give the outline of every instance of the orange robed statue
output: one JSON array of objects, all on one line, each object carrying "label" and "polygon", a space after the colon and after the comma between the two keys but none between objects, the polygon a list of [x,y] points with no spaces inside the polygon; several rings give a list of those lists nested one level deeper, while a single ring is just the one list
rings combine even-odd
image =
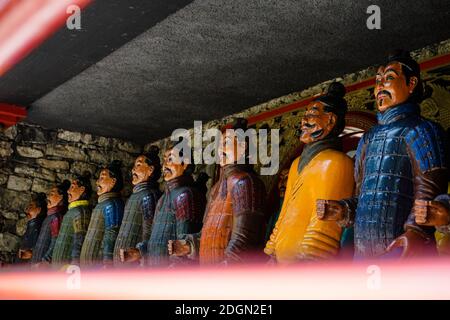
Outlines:
[{"label": "orange robed statue", "polygon": [[302,260],[330,259],[336,256],[339,252],[342,229],[336,222],[319,220],[316,215],[316,199],[333,199],[337,200],[352,196],[354,187],[353,170],[353,161],[342,150],[342,145],[339,137],[345,126],[345,116],[347,109],[347,103],[343,98],[345,94],[345,87],[339,83],[331,83],[326,95],[317,98],[309,104],[301,122],[301,135],[300,139],[305,145],[301,156],[294,160],[290,168],[284,202],[277,222],[264,251],[279,263],[287,263]]}]

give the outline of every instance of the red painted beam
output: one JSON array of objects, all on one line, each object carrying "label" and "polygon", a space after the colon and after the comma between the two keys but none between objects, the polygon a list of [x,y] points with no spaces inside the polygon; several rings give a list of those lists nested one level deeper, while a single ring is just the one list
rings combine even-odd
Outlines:
[{"label": "red painted beam", "polygon": [[25,118],[27,115],[27,111],[25,107],[18,106],[4,103],[0,103],[0,124],[3,128],[7,128],[14,125]]},{"label": "red painted beam", "polygon": [[0,115],[14,116],[24,118],[26,117],[27,113],[26,109],[24,107],[8,104],[4,103],[0,103]]},{"label": "red painted beam", "polygon": [[93,0],[0,0],[0,77],[8,71],[65,24],[68,17],[67,8],[71,5],[76,5],[83,9]]}]

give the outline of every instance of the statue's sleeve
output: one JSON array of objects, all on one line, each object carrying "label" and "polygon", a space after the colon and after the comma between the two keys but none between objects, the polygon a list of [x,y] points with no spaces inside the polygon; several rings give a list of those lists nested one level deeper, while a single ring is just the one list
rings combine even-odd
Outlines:
[{"label": "statue's sleeve", "polygon": [[203,212],[201,211],[204,206],[203,202],[197,192],[191,189],[186,189],[177,196],[174,202],[176,215],[176,228],[177,240],[184,239],[186,235],[195,233],[199,231],[201,217]]},{"label": "statue's sleeve", "polygon": [[87,231],[89,223],[89,219],[87,219],[87,213],[81,211],[84,209],[79,209],[72,222],[73,226],[74,233],[73,235],[72,252],[71,254],[72,264],[79,264],[80,257],[81,251],[83,244]]},{"label": "statue's sleeve", "polygon": [[[414,199],[429,200],[434,200],[438,195],[447,193],[447,157],[443,131],[441,127],[433,122],[424,120],[413,129],[411,129],[405,137],[406,146],[411,160],[414,178]],[[412,228],[425,234],[432,238],[435,228],[420,226],[415,222],[415,217],[413,212],[411,212],[405,224],[405,229]]]},{"label": "statue's sleeve", "polygon": [[269,239],[266,244],[264,251],[267,255],[275,255],[275,248],[277,240],[278,232],[280,226],[285,216],[288,204],[290,203],[291,199],[292,188],[297,176],[297,170],[299,158],[296,158],[291,165],[288,176],[288,179],[286,183],[286,187],[285,196],[279,216],[276,222]]},{"label": "statue's sleeve", "polygon": [[173,240],[186,240],[191,248],[191,252],[188,256],[188,258],[193,260],[197,258],[199,248],[201,224],[202,226],[201,219],[205,206],[203,197],[197,192],[191,189],[187,189],[177,196],[175,200],[177,235],[177,239]]},{"label": "statue's sleeve", "polygon": [[353,225],[356,214],[356,211],[358,203],[358,197],[360,193],[364,170],[364,166],[366,154],[366,150],[370,139],[370,131],[364,134],[362,138],[360,139],[355,156],[354,173],[354,178],[355,186],[353,195],[339,201],[345,206],[347,210],[346,223],[344,227],[350,227]]},{"label": "statue's sleeve", "polygon": [[122,201],[114,201],[105,207],[103,212],[104,216],[105,226],[105,231],[103,239],[103,261],[105,262],[112,261],[113,257],[114,247],[115,243],[120,227],[123,218],[124,206]]},{"label": "statue's sleeve", "polygon": [[153,220],[156,207],[158,200],[158,193],[152,192],[143,197],[140,202],[140,209],[142,216],[142,237],[140,242],[136,246],[141,253],[141,257],[145,255],[147,251],[146,244],[150,237]]},{"label": "statue's sleeve", "polygon": [[27,225],[27,229],[22,239],[21,245],[20,248],[24,250],[33,250],[39,235],[39,225],[36,221],[32,221]]},{"label": "statue's sleeve", "polygon": [[231,232],[231,237],[225,252],[225,258],[226,262],[237,262],[241,261],[249,254],[256,253],[256,250],[260,250],[263,243],[265,228],[265,219],[264,208],[266,196],[264,185],[260,180],[249,175],[245,175],[236,179],[233,183],[232,191],[233,224]]},{"label": "statue's sleeve", "polygon": [[319,174],[311,177],[315,182],[314,189],[310,191],[312,196],[308,201],[313,201],[312,210],[311,212],[301,212],[306,216],[311,218],[307,227],[299,249],[299,258],[315,260],[320,259],[330,259],[337,255],[339,251],[342,228],[334,221],[327,221],[318,219],[316,211],[316,203],[317,199],[322,199],[337,200],[349,197],[353,194],[354,184],[353,176],[354,170],[353,165],[353,161],[342,153],[337,153],[332,155],[327,160],[328,164],[325,170]]},{"label": "statue's sleeve", "polygon": [[47,250],[43,256],[42,260],[49,262],[51,262],[53,252],[57,237],[58,237],[60,227],[61,223],[61,220],[56,217],[54,217],[50,223],[50,235],[51,237],[50,244]]}]

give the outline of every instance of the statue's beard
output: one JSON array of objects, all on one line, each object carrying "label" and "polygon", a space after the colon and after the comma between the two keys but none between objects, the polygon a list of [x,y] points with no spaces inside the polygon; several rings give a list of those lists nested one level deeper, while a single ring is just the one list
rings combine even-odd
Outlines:
[{"label": "statue's beard", "polygon": [[310,136],[315,140],[319,139],[322,135],[323,135],[324,131],[323,129],[318,129],[320,130],[317,130],[311,133]]},{"label": "statue's beard", "polygon": [[314,142],[318,140],[322,137],[324,133],[324,129],[323,128],[319,128],[311,132],[305,132],[302,136],[302,140],[313,140],[309,142]]}]

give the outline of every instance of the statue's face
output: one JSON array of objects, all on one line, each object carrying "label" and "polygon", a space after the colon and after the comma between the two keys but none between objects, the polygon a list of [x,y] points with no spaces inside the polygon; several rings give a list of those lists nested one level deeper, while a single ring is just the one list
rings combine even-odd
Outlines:
[{"label": "statue's face", "polygon": [[219,163],[221,167],[222,167],[228,164],[232,164],[236,163],[245,156],[245,152],[246,146],[245,141],[238,141],[237,135],[229,134],[225,131],[222,135],[222,144],[218,147],[219,159]]},{"label": "statue's face", "polygon": [[101,195],[110,192],[114,187],[116,182],[115,178],[111,177],[109,170],[105,169],[102,169],[100,173],[99,177],[96,182],[97,190],[97,195]]},{"label": "statue's face", "polygon": [[41,211],[41,208],[37,205],[36,201],[34,201],[32,200],[27,206],[25,210],[26,214],[28,219],[31,219],[36,218]]},{"label": "statue's face", "polygon": [[78,181],[74,180],[71,183],[71,185],[68,191],[68,199],[69,203],[79,200],[85,191],[85,187],[79,185]]},{"label": "statue's face", "polygon": [[63,195],[60,195],[58,191],[57,187],[52,187],[54,188],[51,188],[47,195],[47,208],[52,208],[58,206],[63,200]]},{"label": "statue's face", "polygon": [[135,161],[134,165],[132,169],[132,184],[135,185],[139,184],[139,183],[148,181],[152,174],[154,169],[154,167],[147,164],[145,155],[140,155],[142,156],[137,157]]},{"label": "statue's face", "polygon": [[405,102],[413,92],[418,82],[418,77],[411,77],[408,84],[402,69],[402,65],[398,62],[394,62],[384,66],[379,67],[376,77],[376,83],[374,91],[378,110],[381,112]]},{"label": "statue's face", "polygon": [[334,113],[330,112],[325,112],[323,103],[319,101],[314,101],[308,105],[305,113],[301,121],[301,134],[300,139],[303,143],[307,144],[326,138],[333,129],[337,121],[337,117]]},{"label": "statue's face", "polygon": [[286,188],[289,171],[289,169],[283,169],[280,174],[279,178],[278,187],[280,195],[280,197],[284,197],[285,195]]},{"label": "statue's face", "polygon": [[170,149],[164,153],[163,168],[163,176],[165,181],[169,181],[178,177],[183,174],[188,165],[183,160],[180,156],[178,150],[174,149]]}]

